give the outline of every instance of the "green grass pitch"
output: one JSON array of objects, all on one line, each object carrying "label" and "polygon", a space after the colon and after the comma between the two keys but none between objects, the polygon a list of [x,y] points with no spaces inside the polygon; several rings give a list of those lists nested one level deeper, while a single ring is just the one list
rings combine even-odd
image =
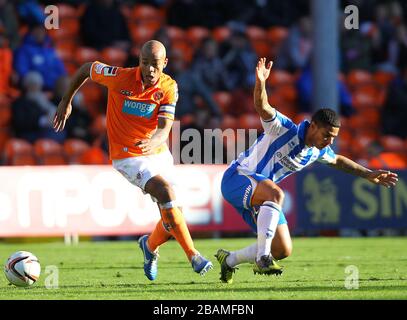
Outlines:
[{"label": "green grass pitch", "polygon": [[[142,265],[143,257],[135,241],[105,242],[81,242],[75,246],[65,246],[62,242],[42,243],[0,243],[0,258],[3,263],[11,253],[20,250],[32,251],[40,260],[42,268],[40,280],[31,288],[19,288],[9,285],[4,275],[0,276],[0,299],[141,299],[145,300],[190,299],[228,300],[241,299],[284,299],[407,299],[407,238],[293,238],[294,250],[292,256],[280,262],[285,268],[282,277],[254,275],[249,264],[241,265],[231,285],[224,284],[219,281],[220,268],[214,256],[218,248],[233,250],[251,244],[255,238],[229,239],[201,239],[195,240],[196,247],[214,262],[214,268],[204,278],[193,272],[191,267],[179,245],[173,240],[161,247],[160,253],[158,278],[152,283],[144,277]],[[357,266],[359,274],[359,289],[345,289],[345,278],[350,275],[345,270],[348,265]],[[57,266],[59,275],[58,288],[46,289],[46,266]]]}]

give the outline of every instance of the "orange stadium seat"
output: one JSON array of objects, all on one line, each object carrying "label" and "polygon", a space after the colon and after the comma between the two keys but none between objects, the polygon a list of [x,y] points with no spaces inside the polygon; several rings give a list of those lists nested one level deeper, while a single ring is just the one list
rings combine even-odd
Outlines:
[{"label": "orange stadium seat", "polygon": [[57,5],[58,9],[58,14],[60,19],[72,18],[76,18],[78,17],[78,13],[75,7],[71,6],[67,4],[62,3],[58,3]]},{"label": "orange stadium seat", "polygon": [[[353,136],[351,130],[344,128],[343,129],[341,125],[340,133],[339,137],[334,140],[337,141],[339,148],[346,146],[349,146],[353,138]],[[310,116],[306,118],[309,120],[312,118],[310,118],[311,114],[308,115]]]},{"label": "orange stadium seat", "polygon": [[102,100],[103,94],[102,90],[103,90],[101,86],[93,82],[87,81],[81,88],[80,90],[83,95],[84,100],[88,111],[93,117],[97,115],[103,101]]},{"label": "orange stadium seat", "polygon": [[73,38],[74,39],[55,39],[54,41],[56,50],[60,49],[63,50],[71,50],[69,51],[74,52],[77,50],[79,41],[77,39]]},{"label": "orange stadium seat", "polygon": [[93,121],[90,129],[93,134],[97,136],[100,136],[105,134],[106,132],[106,115],[104,114],[100,114],[96,116]]},{"label": "orange stadium seat", "polygon": [[62,146],[57,142],[51,139],[45,138],[41,139],[39,139],[34,142],[34,152],[36,156],[40,157],[45,155],[54,154],[62,154]]},{"label": "orange stadium seat", "polygon": [[212,37],[219,43],[224,41],[229,38],[231,34],[231,30],[226,26],[221,26],[214,28],[212,31]]},{"label": "orange stadium seat", "polygon": [[383,152],[378,155],[370,160],[368,164],[369,167],[373,169],[405,169],[407,168],[407,164],[405,156],[401,154],[394,152]]},{"label": "orange stadium seat", "polygon": [[88,47],[79,47],[76,49],[75,56],[75,61],[80,65],[87,62],[91,62],[100,59],[100,55],[98,51],[96,49]]},{"label": "orange stadium seat", "polygon": [[38,139],[34,144],[34,153],[37,159],[37,163],[43,165],[62,165],[67,164],[63,154],[63,150],[61,145],[55,141],[51,139],[44,138],[42,139]]},{"label": "orange stadium seat", "polygon": [[224,115],[224,118],[223,116],[222,121],[221,126],[222,130],[228,129],[229,128],[234,129],[238,128],[238,121],[235,117],[228,115]]},{"label": "orange stadium seat", "polygon": [[124,66],[127,60],[128,55],[127,52],[121,49],[113,47],[108,47],[104,49],[103,49],[101,53],[101,61],[110,65],[122,67]]},{"label": "orange stadium seat", "polygon": [[358,116],[362,118],[364,121],[366,126],[370,127],[374,129],[379,128],[381,121],[381,117],[380,110],[376,109],[368,108],[364,108],[366,109],[358,110]]},{"label": "orange stadium seat", "polygon": [[93,146],[86,151],[80,156],[79,160],[81,164],[88,165],[95,165],[108,164],[109,160],[107,154],[101,148]]},{"label": "orange stadium seat", "polygon": [[[0,150],[2,150],[3,151],[7,142],[11,137],[10,128],[8,127],[0,127]],[[2,161],[2,155],[0,152],[0,164]]]},{"label": "orange stadium seat", "polygon": [[266,39],[256,39],[251,41],[251,44],[258,57],[265,57],[268,59],[270,59],[272,55],[271,52],[271,47],[269,43]]},{"label": "orange stadium seat", "polygon": [[121,4],[123,5],[120,5],[119,9],[121,13],[125,18],[127,21],[131,20],[133,8],[130,6],[126,4]]},{"label": "orange stadium seat", "polygon": [[188,114],[184,115],[179,119],[183,127],[188,127],[194,125],[196,123],[196,119],[195,115],[191,114]]},{"label": "orange stadium seat", "polygon": [[276,26],[272,26],[274,27],[270,27],[267,31],[267,37],[271,44],[276,45],[281,44],[287,37],[289,33],[288,29],[284,27]]},{"label": "orange stadium seat", "polygon": [[186,36],[189,41],[194,47],[198,47],[203,39],[209,36],[210,36],[210,32],[208,28],[197,26],[193,26],[189,28],[188,28],[186,32]]},{"label": "orange stadium seat", "polygon": [[57,55],[64,61],[73,61],[74,59],[74,52],[68,48],[58,47],[60,48],[56,48]]},{"label": "orange stadium seat", "polygon": [[129,23],[130,34],[132,41],[133,41],[138,45],[140,45],[152,38],[157,29],[148,24],[141,24],[141,25],[133,23]]},{"label": "orange stadium seat", "polygon": [[406,151],[405,148],[403,139],[397,136],[391,135],[385,135],[380,138],[380,141],[385,151],[396,152],[401,152]]},{"label": "orange stadium seat", "polygon": [[61,19],[60,24],[58,29],[53,29],[49,30],[49,35],[54,39],[70,38],[74,38],[78,37],[80,29],[80,24],[79,19]]},{"label": "orange stadium seat", "polygon": [[45,155],[41,157],[39,157],[38,162],[41,165],[64,165],[68,164],[63,154],[51,154],[49,155]]},{"label": "orange stadium seat", "polygon": [[13,158],[18,155],[18,156],[27,155],[33,155],[33,146],[27,141],[22,139],[16,138],[9,138],[5,144],[4,149],[3,157],[5,165],[6,164],[11,164]]},{"label": "orange stadium seat", "polygon": [[373,79],[372,75],[367,71],[361,70],[352,70],[347,74],[346,79],[346,81],[350,88],[352,89],[363,84],[368,84],[372,83]]},{"label": "orange stadium seat", "polygon": [[33,154],[15,154],[11,159],[9,165],[16,166],[21,166],[28,165],[32,166],[37,165],[36,159],[35,158]]},{"label": "orange stadium seat", "polygon": [[213,94],[213,97],[215,101],[219,106],[221,109],[223,113],[228,113],[229,108],[232,101],[232,94],[226,91],[218,91]]},{"label": "orange stadium seat", "polygon": [[70,138],[72,139],[68,139],[64,142],[63,147],[64,153],[67,160],[69,164],[79,163],[79,157],[86,151],[90,148],[89,144],[86,142],[80,139]]},{"label": "orange stadium seat", "polygon": [[312,117],[312,114],[311,113],[301,112],[302,113],[298,113],[293,119],[296,124],[298,124],[304,120],[306,119],[310,121]]},{"label": "orange stadium seat", "polygon": [[396,75],[394,73],[390,72],[381,71],[377,71],[373,74],[373,78],[376,83],[382,86],[387,87],[390,82],[394,79]]},{"label": "orange stadium seat", "polygon": [[12,115],[12,112],[10,102],[5,98],[1,98],[1,95],[0,97],[0,127],[7,127],[10,123]]},{"label": "orange stadium seat", "polygon": [[77,63],[75,61],[71,61],[67,60],[63,62],[66,70],[69,75],[72,75],[77,71],[78,67]]},{"label": "orange stadium seat", "polygon": [[294,76],[290,73],[284,70],[275,69],[271,69],[270,75],[268,79],[268,83],[271,87],[276,86],[284,84],[294,84],[295,80]]},{"label": "orange stadium seat", "polygon": [[159,20],[161,22],[163,21],[163,17],[161,11],[152,6],[145,4],[136,4],[131,12],[131,16],[130,16],[133,21],[155,20]]},{"label": "orange stadium seat", "polygon": [[291,84],[283,84],[273,88],[273,94],[277,94],[281,96],[285,101],[290,102],[295,102],[297,98],[298,94],[297,90],[295,86]]},{"label": "orange stadium seat", "polygon": [[182,51],[184,60],[189,64],[192,61],[194,53],[194,50],[186,41],[182,40],[176,40],[172,42],[172,47],[173,51],[178,50]]},{"label": "orange stadium seat", "polygon": [[186,32],[182,29],[181,28],[176,26],[168,25],[166,28],[167,33],[171,41],[185,41],[186,37]]},{"label": "orange stadium seat", "polygon": [[250,41],[266,40],[267,38],[267,32],[262,28],[257,26],[251,25],[246,28],[246,34],[248,37]]},{"label": "orange stadium seat", "polygon": [[262,126],[260,118],[258,114],[243,114],[239,117],[238,122],[238,128],[247,129],[253,129],[262,130]]},{"label": "orange stadium seat", "polygon": [[284,97],[280,95],[278,91],[276,92],[271,94],[271,96],[269,96],[269,103],[273,106],[275,106],[279,108],[285,103]]},{"label": "orange stadium seat", "polygon": [[277,107],[280,112],[286,116],[291,119],[294,119],[295,117],[298,113],[298,106],[295,104],[290,102],[283,99],[283,100]]},{"label": "orange stadium seat", "polygon": [[351,151],[353,155],[363,158],[364,157],[368,157],[368,149],[369,145],[375,141],[376,141],[375,137],[367,133],[363,132],[364,131],[359,132],[355,131],[357,132],[354,132],[352,138],[349,142],[349,146],[348,146]]},{"label": "orange stadium seat", "polygon": [[372,90],[367,87],[365,89],[361,90],[357,89],[356,91],[352,93],[352,104],[356,109],[373,108],[380,107],[379,102],[377,98],[378,94],[377,90]]}]

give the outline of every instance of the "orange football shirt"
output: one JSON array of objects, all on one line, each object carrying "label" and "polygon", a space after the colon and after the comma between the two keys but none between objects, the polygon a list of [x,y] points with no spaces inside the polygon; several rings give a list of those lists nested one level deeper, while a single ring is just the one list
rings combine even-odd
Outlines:
[{"label": "orange football shirt", "polygon": [[[158,117],[163,117],[174,121],[175,108],[178,97],[178,90],[176,82],[169,76],[163,73],[155,85],[144,90],[142,80],[141,71],[139,67],[129,68],[124,68],[107,65],[96,60],[91,66],[90,77],[92,80],[105,86],[108,88],[108,96],[106,117],[110,159],[120,159],[129,157],[142,155],[141,149],[135,145],[138,141],[151,137],[157,129],[158,121]],[[162,145],[152,152],[159,153],[168,149],[167,143]]]}]

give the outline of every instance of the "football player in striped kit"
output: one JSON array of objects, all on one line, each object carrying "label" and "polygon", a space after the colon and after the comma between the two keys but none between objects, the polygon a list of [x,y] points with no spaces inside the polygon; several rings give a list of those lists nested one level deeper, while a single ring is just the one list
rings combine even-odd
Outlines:
[{"label": "football player in striped kit", "polygon": [[330,146],[338,135],[340,127],[340,118],[333,110],[326,108],[317,110],[312,117],[311,122],[304,120],[298,125],[282,114],[269,104],[266,89],[266,81],[269,76],[272,65],[272,61],[266,64],[266,58],[261,58],[258,62],[256,69],[256,82],[254,92],[254,103],[261,120],[264,131],[249,149],[241,153],[237,159],[232,162],[224,174],[221,186],[223,196],[235,208],[245,221],[257,235],[257,241],[253,244],[240,250],[230,252],[220,248],[216,255],[221,267],[221,282],[231,283],[237,265],[247,262],[254,263],[253,272],[260,274],[282,274],[282,268],[276,261],[288,257],[292,251],[292,243],[286,219],[282,210],[284,194],[278,183],[291,174],[301,170],[305,167],[316,161],[327,164],[337,169],[366,179],[374,183],[389,187],[394,186],[398,179],[396,174],[386,170],[370,170],[347,158],[334,152]]}]

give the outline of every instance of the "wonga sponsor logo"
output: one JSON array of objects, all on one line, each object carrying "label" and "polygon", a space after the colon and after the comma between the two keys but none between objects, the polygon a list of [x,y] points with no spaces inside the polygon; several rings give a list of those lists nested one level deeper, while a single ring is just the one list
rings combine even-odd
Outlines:
[{"label": "wonga sponsor logo", "polygon": [[149,104],[150,103],[141,102],[139,101],[125,100],[123,104],[123,106],[122,111],[125,113],[138,116],[143,117],[150,119],[153,113],[153,112],[157,105],[153,103]]}]

